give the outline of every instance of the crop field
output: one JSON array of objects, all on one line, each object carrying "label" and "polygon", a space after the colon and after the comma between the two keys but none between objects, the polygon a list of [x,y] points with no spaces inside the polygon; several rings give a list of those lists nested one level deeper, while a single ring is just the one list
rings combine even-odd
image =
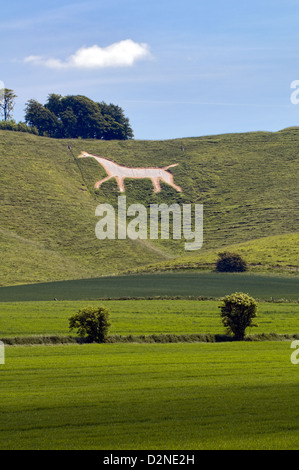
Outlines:
[{"label": "crop field", "polygon": [[66,281],[3,287],[0,288],[0,302],[11,301],[43,301],[56,299],[61,300],[77,300],[84,299],[93,300],[101,298],[112,298],[116,299],[123,298],[162,297],[190,296],[195,297],[218,298],[233,292],[245,292],[258,299],[265,300],[278,300],[283,299],[297,301],[299,297],[299,281],[298,277],[241,273],[236,274],[207,272],[185,272],[179,273],[138,274]]},{"label": "crop field", "polygon": [[[117,450],[286,449],[299,449],[298,366],[291,364],[291,341],[254,342],[147,344],[127,343],[36,346],[5,346],[5,364],[0,367],[0,401],[0,449],[13,450],[60,450]],[[218,307],[220,301],[176,300],[130,300],[83,301],[0,302],[0,337],[40,335],[68,335],[68,317],[85,305],[106,305],[111,313],[111,335],[144,335],[156,333],[224,333]],[[259,302],[258,318],[259,327],[247,333],[299,333],[299,303],[284,303]]]},{"label": "crop field", "polygon": [[243,343],[154,345],[134,344],[75,345],[22,347],[8,347],[6,353],[6,365],[0,369],[1,382],[0,395],[1,404],[0,437],[0,449],[143,449],[193,449],[299,449],[298,368],[290,363],[290,342]]},{"label": "crop field", "polygon": [[[109,309],[111,322],[110,335],[185,334],[224,334],[224,328],[221,322],[219,306],[220,301],[170,300],[107,300],[102,302],[68,301],[0,303],[0,338],[19,336],[44,335],[70,335],[68,328],[68,318],[82,308],[89,305],[103,305]],[[299,334],[299,303],[278,303],[260,302],[258,310],[258,328],[247,329],[248,334],[262,333]]]}]

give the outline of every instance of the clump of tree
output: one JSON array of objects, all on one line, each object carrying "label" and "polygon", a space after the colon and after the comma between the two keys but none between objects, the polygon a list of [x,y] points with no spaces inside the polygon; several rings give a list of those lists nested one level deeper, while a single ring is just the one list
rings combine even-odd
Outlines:
[{"label": "clump of tree", "polygon": [[257,303],[255,299],[244,293],[234,293],[221,299],[222,304],[219,308],[221,309],[221,316],[223,324],[226,329],[228,334],[232,334],[236,340],[240,341],[244,340],[246,327],[256,327],[259,325],[253,321],[257,316]]},{"label": "clump of tree", "polygon": [[102,343],[106,340],[108,333],[109,328],[111,325],[109,319],[110,314],[108,309],[102,306],[98,307],[92,307],[90,306],[85,308],[81,309],[75,314],[69,318],[69,328],[72,332],[72,330],[76,329],[79,336],[86,339],[89,342],[93,342]]},{"label": "clump of tree", "polygon": [[65,97],[55,94],[50,94],[45,105],[41,104],[33,98],[26,103],[25,114],[25,121],[29,126],[37,128],[40,135],[58,138],[70,138],[99,139],[110,140],[114,139],[125,140],[133,138],[133,132],[128,119],[121,107],[111,104],[107,104],[103,102],[99,103],[81,95],[70,95]]},{"label": "clump of tree", "polygon": [[243,272],[247,271],[248,268],[247,263],[239,254],[227,252],[223,252],[218,254],[219,259],[217,260],[216,265],[216,271],[221,272]]}]

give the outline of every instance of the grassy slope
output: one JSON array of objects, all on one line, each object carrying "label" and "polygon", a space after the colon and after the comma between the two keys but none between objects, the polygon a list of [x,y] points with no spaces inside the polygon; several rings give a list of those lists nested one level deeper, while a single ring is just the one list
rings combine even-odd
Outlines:
[{"label": "grassy slope", "polygon": [[[264,237],[291,233],[298,230],[298,161],[297,154],[299,131],[294,128],[277,133],[255,133],[213,136],[160,142],[150,141],[107,142],[99,141],[61,141],[5,131],[0,132],[0,182],[1,186],[0,237],[0,249],[3,254],[0,278],[0,285],[16,284],[64,279],[83,278],[115,273],[151,263],[155,263],[185,254],[182,242],[158,241],[154,243],[130,240],[101,242],[95,238],[94,229],[97,220],[93,214],[98,203],[105,202],[116,203],[118,194],[116,183],[113,179],[104,184],[97,194],[93,189],[94,182],[104,177],[106,172],[92,159],[74,160],[66,145],[71,144],[75,156],[83,150],[112,158],[121,164],[132,166],[164,166],[176,162],[181,164],[172,170],[175,180],[184,190],[181,194],[164,184],[159,195],[153,195],[151,181],[126,181],[126,195],[129,203],[142,202],[147,205],[154,203],[204,203],[204,246],[202,251],[191,255],[199,258],[204,251]],[[278,264],[280,253],[271,248],[271,263]],[[293,252],[291,252],[286,264],[294,265]]]},{"label": "grassy slope", "polygon": [[299,232],[289,234],[272,236],[237,244],[215,249],[208,250],[204,250],[191,254],[185,254],[176,258],[139,268],[135,268],[133,272],[142,272],[171,271],[197,269],[214,269],[220,251],[229,251],[240,254],[247,262],[249,271],[254,272],[264,272],[266,271],[294,275],[298,274],[299,268]]},{"label": "grassy slope", "polygon": [[[127,265],[135,266],[151,259],[161,260],[161,256],[139,243],[130,241],[108,241],[101,244],[94,235],[96,220],[94,213],[97,203],[85,187],[77,164],[68,150],[66,142],[47,139],[19,133],[0,132],[1,194],[0,229],[1,252],[3,252],[0,279],[1,284],[14,284],[47,281],[55,279],[67,279],[112,273],[122,269],[124,258]],[[113,253],[113,262],[109,259]]]}]

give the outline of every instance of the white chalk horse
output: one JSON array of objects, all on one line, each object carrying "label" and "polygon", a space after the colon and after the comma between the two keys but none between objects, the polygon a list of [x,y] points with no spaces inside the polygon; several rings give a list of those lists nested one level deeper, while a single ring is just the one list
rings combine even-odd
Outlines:
[{"label": "white chalk horse", "polygon": [[177,166],[179,164],[173,164],[163,168],[133,168],[122,166],[108,159],[99,156],[93,155],[83,151],[77,158],[92,157],[104,168],[108,176],[98,182],[93,186],[97,189],[105,182],[112,178],[116,178],[120,193],[125,191],[124,182],[125,178],[139,179],[148,178],[152,181],[154,189],[156,193],[161,191],[160,182],[161,181],[173,187],[176,191],[181,192],[182,190],[179,186],[175,185],[173,179],[173,175],[167,171],[170,168]]}]

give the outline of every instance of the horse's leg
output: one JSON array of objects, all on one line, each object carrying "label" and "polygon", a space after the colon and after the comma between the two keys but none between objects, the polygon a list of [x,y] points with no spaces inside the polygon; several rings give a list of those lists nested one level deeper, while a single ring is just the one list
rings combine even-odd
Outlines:
[{"label": "horse's leg", "polygon": [[121,177],[116,177],[117,182],[119,189],[120,192],[125,192],[124,179]]},{"label": "horse's leg", "polygon": [[168,183],[167,181],[164,181],[168,184],[176,190],[176,191],[181,192],[182,192],[182,188],[180,187],[175,184],[174,185],[173,176]]},{"label": "horse's leg", "polygon": [[161,188],[159,178],[151,178],[154,188],[154,192],[157,193],[161,191]]},{"label": "horse's leg", "polygon": [[94,187],[97,189],[99,189],[99,188],[103,182],[104,183],[106,181],[108,181],[111,177],[112,176],[108,176],[102,180],[99,181],[95,183]]}]

